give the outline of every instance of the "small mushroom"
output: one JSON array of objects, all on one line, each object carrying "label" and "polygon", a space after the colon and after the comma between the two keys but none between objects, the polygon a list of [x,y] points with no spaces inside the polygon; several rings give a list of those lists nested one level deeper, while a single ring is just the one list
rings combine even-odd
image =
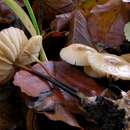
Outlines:
[{"label": "small mushroom", "polygon": [[[34,58],[33,61],[31,56],[39,57],[38,56],[38,55],[42,45],[42,37],[40,36],[34,36],[28,40],[26,36],[23,31],[17,28],[11,27],[10,28],[0,31],[0,82],[6,80],[13,71],[14,70],[14,66],[12,65],[16,64],[27,65],[34,62],[35,60]],[[30,55],[27,54],[29,53]]]},{"label": "small mushroom", "polygon": [[96,50],[91,47],[80,44],[76,43],[78,44],[74,43],[76,44],[72,44],[64,48],[60,51],[60,55],[61,59],[62,59],[67,62],[73,65],[81,66],[85,66],[88,65],[88,61],[87,52],[90,52],[92,54],[97,52]]},{"label": "small mushroom", "polygon": [[130,80],[130,64],[122,58],[118,56],[110,54],[102,53],[92,53],[94,54],[89,53],[87,54],[88,56],[88,61],[93,70],[97,72],[97,73],[101,73],[107,76],[111,76],[116,79],[129,80]]},{"label": "small mushroom", "polygon": [[86,74],[91,77],[96,78],[100,78],[105,76],[104,73],[100,73],[102,72],[98,73],[98,72],[93,70],[91,67],[92,66],[84,66],[84,70],[85,74]]}]

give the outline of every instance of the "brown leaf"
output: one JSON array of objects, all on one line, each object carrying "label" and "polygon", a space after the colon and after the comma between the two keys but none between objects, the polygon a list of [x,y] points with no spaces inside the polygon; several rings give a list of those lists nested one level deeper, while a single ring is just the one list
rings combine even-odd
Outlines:
[{"label": "brown leaf", "polygon": [[40,3],[44,5],[40,5],[40,4],[39,0],[34,0],[33,5],[33,9],[38,18],[39,14],[39,12],[40,8],[38,7],[43,6],[44,6],[44,23],[46,23],[48,25],[55,19],[56,15],[67,13],[73,11],[80,1],[83,1],[81,0],[55,0],[51,1],[53,0],[48,0],[44,1],[44,0],[42,1],[44,2]]},{"label": "brown leaf", "polygon": [[9,9],[5,4],[4,6],[4,4],[1,0],[0,2],[0,23],[3,24],[11,24],[14,20],[15,19],[14,15]]},{"label": "brown leaf", "polygon": [[123,4],[119,2],[116,3],[109,0],[108,3],[98,6],[97,6],[91,10],[92,12],[92,14],[89,18],[88,16],[88,23],[89,31],[91,35],[93,41],[97,43],[101,43],[104,44],[105,47],[117,48],[123,43],[124,37],[124,32],[123,32],[126,21],[125,17],[129,18],[126,12],[125,8]]},{"label": "brown leaf", "polygon": [[[6,25],[13,23],[15,19],[15,15],[3,2],[3,0],[1,0],[0,3],[0,24],[8,24]],[[21,6],[23,6],[23,2],[20,0],[15,1]]]},{"label": "brown leaf", "polygon": [[37,17],[39,17],[39,12],[41,8],[39,7],[44,6],[44,23],[48,24],[49,25],[52,20],[54,20],[56,15],[59,14],[66,13],[73,10],[74,6],[72,0],[63,0],[57,1],[59,0],[53,0],[55,1],[49,0],[43,1],[43,4],[42,2],[43,6],[42,4],[41,6],[39,0],[34,0],[33,5],[33,9]]},{"label": "brown leaf", "polygon": [[[50,89],[47,87],[47,83],[42,81],[42,80],[37,77],[33,75],[28,72],[24,71],[19,71],[21,72],[17,73],[16,72],[15,79],[14,83],[17,87],[20,83],[21,89],[21,90],[24,94],[25,93],[30,96],[37,97],[39,96],[41,92],[47,91]],[[31,87],[30,85],[31,83]]]},{"label": "brown leaf", "polygon": [[91,39],[89,33],[87,29],[88,29],[88,24],[85,18],[81,12],[80,10],[75,10],[73,13],[73,17],[70,21],[70,32],[69,43],[76,43],[89,44],[91,43]]},{"label": "brown leaf", "polygon": [[[44,66],[48,71],[48,72],[62,82],[71,86],[76,90],[82,92],[88,96],[92,96],[93,94],[98,95],[100,95],[103,89],[102,87],[97,85],[97,83],[93,80],[89,78],[82,72],[78,70],[72,66],[66,63],[62,62],[46,62],[45,61]],[[36,97],[40,92],[44,92],[44,90],[47,90],[48,92],[48,84],[37,77],[33,75],[28,72],[24,71],[18,71],[14,77],[14,83],[16,86],[20,86],[20,87],[24,93],[25,92],[28,95]],[[41,65],[38,64],[32,67],[37,71],[41,73],[45,73],[45,71]],[[37,89],[37,91],[31,90],[31,88],[36,89]],[[36,87],[34,86],[40,86],[38,87],[34,88]],[[29,90],[30,92],[27,91]]]},{"label": "brown leaf", "polygon": [[[80,127],[78,123],[77,124],[77,120],[74,116],[73,113],[78,113],[83,115],[82,110],[78,100],[69,94],[61,90],[53,89],[50,90],[51,83],[49,85],[46,81],[42,80],[35,76],[25,71],[21,70],[22,71],[17,72],[15,76],[14,77],[14,82],[13,82],[15,85],[20,87],[23,92],[30,96],[36,97],[37,96],[39,97],[37,101],[32,102],[28,103],[29,107],[33,108],[39,112],[44,114],[49,118],[52,120],[60,120],[67,123],[72,126],[79,127]],[[67,84],[72,86],[72,88],[78,91],[82,92],[88,96],[96,95],[100,95],[103,89],[102,87],[98,86],[96,82],[93,80],[89,78],[82,72],[78,70],[74,67],[66,63],[62,62],[53,62],[49,61],[51,62],[46,62],[43,64],[47,71],[57,79]],[[41,73],[45,73],[47,74],[41,65],[37,64],[33,66],[34,67],[32,68]]]},{"label": "brown leaf", "polygon": [[[72,105],[72,102],[71,105],[66,102],[69,101],[71,102],[72,101],[73,97],[72,99],[71,97],[66,95],[69,100],[67,100],[64,94],[62,94],[57,90],[58,91],[53,91],[53,94],[45,99],[43,98],[44,99],[42,103],[40,104],[41,110],[40,114],[41,113],[43,113],[50,119],[56,121],[62,121],[72,126],[76,127],[80,127],[77,121],[73,115],[71,110],[70,112],[71,109],[74,110],[73,113],[77,110],[75,109],[74,111],[75,106],[78,110],[78,104],[74,103],[74,105]],[[39,106],[37,108],[36,110],[39,110]],[[76,102],[76,100],[73,100],[74,101]],[[77,112],[78,114],[78,111]]]},{"label": "brown leaf", "polygon": [[70,13],[59,14],[61,15],[56,15],[56,17],[54,21],[52,21],[51,26],[52,30],[59,31],[61,31],[67,28],[65,27],[68,27],[68,24],[72,17],[73,13],[74,12],[68,12]]}]

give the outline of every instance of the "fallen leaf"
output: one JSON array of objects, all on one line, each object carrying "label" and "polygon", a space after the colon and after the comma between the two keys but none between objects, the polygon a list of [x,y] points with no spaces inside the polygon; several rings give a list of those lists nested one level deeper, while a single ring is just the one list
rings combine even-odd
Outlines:
[{"label": "fallen leaf", "polygon": [[14,15],[6,5],[4,5],[3,1],[0,1],[0,23],[3,24],[10,24],[15,20],[15,16]]},{"label": "fallen leaf", "polygon": [[89,45],[91,44],[91,40],[88,30],[88,24],[85,18],[81,12],[80,10],[76,10],[73,12],[73,16],[71,20],[70,21],[70,32],[69,39],[68,43],[80,43],[84,44]]},{"label": "fallen leaf", "polygon": [[66,25],[68,28],[69,21],[71,20],[73,13],[74,12],[68,12],[70,13],[59,14],[61,15],[56,15],[56,17],[54,21],[52,21],[51,25],[51,29],[57,31],[61,31],[65,29],[66,29]]},{"label": "fallen leaf", "polygon": [[[96,43],[101,43],[106,47],[117,48],[123,43],[124,37],[124,26],[126,22],[126,21],[125,17],[129,18],[128,17],[127,13],[123,13],[125,12],[125,8],[123,4],[117,1],[118,4],[116,5],[114,1],[112,4],[109,5],[108,2],[106,7],[106,4],[100,5],[100,7],[97,7],[93,8],[92,13],[92,15],[87,18],[88,20],[88,24],[90,35],[91,33],[92,41],[94,41]],[[107,1],[110,2],[111,2],[111,0]]]},{"label": "fallen leaf", "polygon": [[[0,24],[9,25],[10,25],[16,20],[16,16],[14,14],[3,2],[3,0],[1,0],[0,3]],[[17,0],[18,4],[22,7],[23,7],[23,3],[22,0]]]},{"label": "fallen leaf", "polygon": [[[26,71],[20,70],[22,71],[17,72],[15,76],[14,75],[14,80],[13,82],[15,86],[19,86],[22,92],[24,92],[26,95],[34,97],[38,97],[38,99],[39,100],[28,103],[28,106],[36,110],[41,113],[45,114],[49,119],[54,120],[62,121],[69,124],[69,125],[77,127],[80,127],[76,119],[73,114],[75,113],[84,114],[81,112],[83,112],[80,105],[78,100],[69,94],[63,91],[64,90],[51,89],[50,91],[50,87],[52,87],[52,84],[40,79],[37,76],[33,75]],[[49,72],[47,73],[46,72],[41,65],[37,64],[33,66],[34,67],[32,68],[41,73],[47,74],[49,73],[57,79],[68,85],[72,86],[72,88],[78,91],[83,93],[88,96],[96,95],[100,95],[103,90],[103,87],[97,85],[97,83],[93,80],[89,78],[82,72],[78,70],[74,67],[66,63],[62,62],[54,62],[48,61],[50,62],[44,62],[43,66]]]}]

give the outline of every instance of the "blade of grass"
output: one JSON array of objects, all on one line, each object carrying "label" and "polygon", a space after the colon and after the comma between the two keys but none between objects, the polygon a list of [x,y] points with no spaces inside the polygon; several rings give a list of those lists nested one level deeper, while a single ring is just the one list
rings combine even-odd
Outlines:
[{"label": "blade of grass", "polygon": [[28,0],[23,0],[25,5],[27,9],[33,24],[35,29],[37,33],[37,35],[40,35],[40,32],[36,19],[31,6]]},{"label": "blade of grass", "polygon": [[23,9],[13,0],[3,0],[4,3],[10,8],[11,8],[11,9],[19,18],[30,33],[32,36],[36,35],[36,31],[30,19]]}]

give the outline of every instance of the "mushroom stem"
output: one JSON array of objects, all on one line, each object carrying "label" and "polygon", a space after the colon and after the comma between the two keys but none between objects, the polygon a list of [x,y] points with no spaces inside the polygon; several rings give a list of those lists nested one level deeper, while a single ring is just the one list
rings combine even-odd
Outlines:
[{"label": "mushroom stem", "polygon": [[48,71],[43,65],[42,61],[39,60],[36,56],[32,55],[27,51],[26,50],[26,54],[27,54],[35,60],[36,60],[37,63],[40,64],[45,71],[50,77],[51,75]]}]

